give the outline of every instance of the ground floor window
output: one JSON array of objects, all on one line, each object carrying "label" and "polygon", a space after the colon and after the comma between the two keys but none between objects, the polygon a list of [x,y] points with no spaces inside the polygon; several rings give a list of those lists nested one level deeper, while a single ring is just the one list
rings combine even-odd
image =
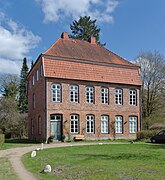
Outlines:
[{"label": "ground floor window", "polygon": [[108,133],[108,119],[109,119],[107,115],[103,115],[102,117],[101,115],[101,133]]},{"label": "ground floor window", "polygon": [[40,115],[38,118],[38,134],[41,135],[42,130],[41,117]]},{"label": "ground floor window", "polygon": [[136,133],[137,131],[137,117],[135,116],[130,116],[129,119],[129,132],[132,133]]},{"label": "ground floor window", "polygon": [[87,115],[86,118],[86,132],[89,133],[94,133],[94,115]]},{"label": "ground floor window", "polygon": [[115,132],[118,133],[122,133],[123,131],[123,117],[121,116],[116,116],[115,119]]},{"label": "ground floor window", "polygon": [[79,116],[77,115],[72,114],[71,116],[70,114],[70,132],[73,133],[78,133],[79,125]]}]

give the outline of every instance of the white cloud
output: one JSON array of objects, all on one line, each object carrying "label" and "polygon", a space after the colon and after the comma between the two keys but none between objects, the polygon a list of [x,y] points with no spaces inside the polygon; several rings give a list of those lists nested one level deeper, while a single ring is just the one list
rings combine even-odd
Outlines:
[{"label": "white cloud", "polygon": [[92,19],[97,19],[97,21],[104,22],[113,22],[113,18],[112,14],[116,8],[118,6],[119,2],[118,0],[103,0],[105,1],[99,0],[79,0],[81,1],[75,0],[36,0],[36,2],[40,4],[44,13],[44,22],[57,22],[67,17],[71,17],[78,20],[79,16],[85,16],[83,15],[91,16]]},{"label": "white cloud", "polygon": [[21,25],[15,22],[11,19],[7,18],[5,14],[0,12],[0,60],[0,72],[3,72],[18,73],[18,69],[20,72],[20,64],[21,64],[19,60],[21,60],[25,57],[28,57],[28,53],[29,53],[31,49],[35,48],[41,39],[39,36],[35,35],[30,31],[26,29]]},{"label": "white cloud", "polygon": [[1,63],[0,67],[0,71],[1,73],[5,73],[9,74],[7,73],[12,74],[20,74],[20,70],[22,65],[22,61],[13,61],[8,59],[4,59],[0,58],[0,65]]}]

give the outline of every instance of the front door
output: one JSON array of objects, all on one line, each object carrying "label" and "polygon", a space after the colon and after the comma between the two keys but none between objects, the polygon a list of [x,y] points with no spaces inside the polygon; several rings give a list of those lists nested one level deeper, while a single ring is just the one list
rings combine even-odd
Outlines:
[{"label": "front door", "polygon": [[55,138],[55,140],[61,140],[62,134],[62,122],[61,124],[62,120],[62,116],[60,115],[51,115],[50,126],[50,132],[51,136],[54,136]]}]

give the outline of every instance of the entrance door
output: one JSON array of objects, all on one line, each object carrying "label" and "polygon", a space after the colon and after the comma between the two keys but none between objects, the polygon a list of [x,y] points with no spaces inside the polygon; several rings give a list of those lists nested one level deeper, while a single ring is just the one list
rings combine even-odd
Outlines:
[{"label": "entrance door", "polygon": [[51,115],[50,128],[50,132],[51,136],[54,136],[55,138],[55,140],[61,140],[62,132],[62,122],[61,124],[62,120],[62,116],[60,115]]}]

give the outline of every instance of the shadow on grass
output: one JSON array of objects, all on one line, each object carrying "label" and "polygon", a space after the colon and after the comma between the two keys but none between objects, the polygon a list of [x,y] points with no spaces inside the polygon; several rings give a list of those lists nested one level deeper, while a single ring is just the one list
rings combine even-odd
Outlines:
[{"label": "shadow on grass", "polygon": [[114,155],[96,154],[98,155],[92,154],[94,155],[90,154],[77,154],[73,156],[77,157],[76,156],[79,158],[82,158],[88,160],[96,159],[100,160],[98,159],[103,160],[136,160],[134,159],[139,160],[137,159],[142,160],[142,159],[146,160],[151,158],[151,156],[146,154],[145,155],[143,154],[137,154],[125,153],[122,153]]},{"label": "shadow on grass", "polygon": [[39,144],[40,142],[32,140],[26,139],[5,139],[5,143],[9,143],[22,144]]}]

